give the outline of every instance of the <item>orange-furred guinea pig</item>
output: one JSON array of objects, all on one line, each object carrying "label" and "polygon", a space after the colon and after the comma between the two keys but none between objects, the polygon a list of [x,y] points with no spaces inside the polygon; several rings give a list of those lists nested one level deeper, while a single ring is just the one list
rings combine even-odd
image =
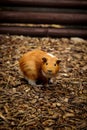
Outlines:
[{"label": "orange-furred guinea pig", "polygon": [[20,68],[26,80],[27,79],[29,83],[29,84],[33,85],[40,84],[48,84],[49,79],[50,79],[55,76],[57,75],[55,74],[57,74],[59,70],[59,66],[60,60],[58,60],[58,58],[49,53],[39,50],[35,50],[28,52],[23,55],[23,56],[19,61]]}]

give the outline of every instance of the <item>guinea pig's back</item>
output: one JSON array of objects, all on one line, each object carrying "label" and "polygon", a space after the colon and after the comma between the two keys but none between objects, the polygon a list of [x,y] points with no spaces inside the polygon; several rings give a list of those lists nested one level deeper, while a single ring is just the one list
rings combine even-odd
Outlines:
[{"label": "guinea pig's back", "polygon": [[21,70],[24,74],[27,73],[34,73],[38,74],[38,72],[39,72],[41,68],[42,58],[46,53],[40,50],[35,50],[33,51],[32,51],[25,53],[21,59],[19,61],[20,68]]}]

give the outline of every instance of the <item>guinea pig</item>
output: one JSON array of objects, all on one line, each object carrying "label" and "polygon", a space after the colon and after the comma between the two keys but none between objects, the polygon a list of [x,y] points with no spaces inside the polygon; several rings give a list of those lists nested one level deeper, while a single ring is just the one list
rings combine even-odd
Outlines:
[{"label": "guinea pig", "polygon": [[24,54],[22,58],[20,58],[19,63],[20,68],[25,78],[29,83],[29,84],[33,85],[37,85],[40,84],[44,85],[48,84],[48,83],[51,78],[56,76],[59,70],[59,66],[60,60],[59,61],[57,57],[52,55],[52,54],[45,52],[41,50],[36,50],[36,49],[32,51],[30,51]]}]

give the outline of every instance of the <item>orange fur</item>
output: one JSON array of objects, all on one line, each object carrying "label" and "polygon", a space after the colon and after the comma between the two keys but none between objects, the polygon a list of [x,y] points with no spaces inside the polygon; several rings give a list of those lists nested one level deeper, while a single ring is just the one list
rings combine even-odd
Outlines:
[{"label": "orange fur", "polygon": [[34,50],[29,52],[28,52],[23,55],[23,56],[19,61],[20,68],[23,73],[23,74],[25,77],[29,82],[29,83],[33,85],[36,84],[37,81],[41,82],[43,84],[47,84],[49,78],[56,76],[56,75],[59,70],[59,62],[60,62],[57,57],[54,56],[46,52],[39,50]]}]

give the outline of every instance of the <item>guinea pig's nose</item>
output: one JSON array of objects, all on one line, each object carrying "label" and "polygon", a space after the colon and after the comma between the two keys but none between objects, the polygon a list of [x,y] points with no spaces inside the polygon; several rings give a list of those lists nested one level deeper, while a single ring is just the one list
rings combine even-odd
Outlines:
[{"label": "guinea pig's nose", "polygon": [[53,70],[48,70],[49,73],[53,72],[51,71]]}]

